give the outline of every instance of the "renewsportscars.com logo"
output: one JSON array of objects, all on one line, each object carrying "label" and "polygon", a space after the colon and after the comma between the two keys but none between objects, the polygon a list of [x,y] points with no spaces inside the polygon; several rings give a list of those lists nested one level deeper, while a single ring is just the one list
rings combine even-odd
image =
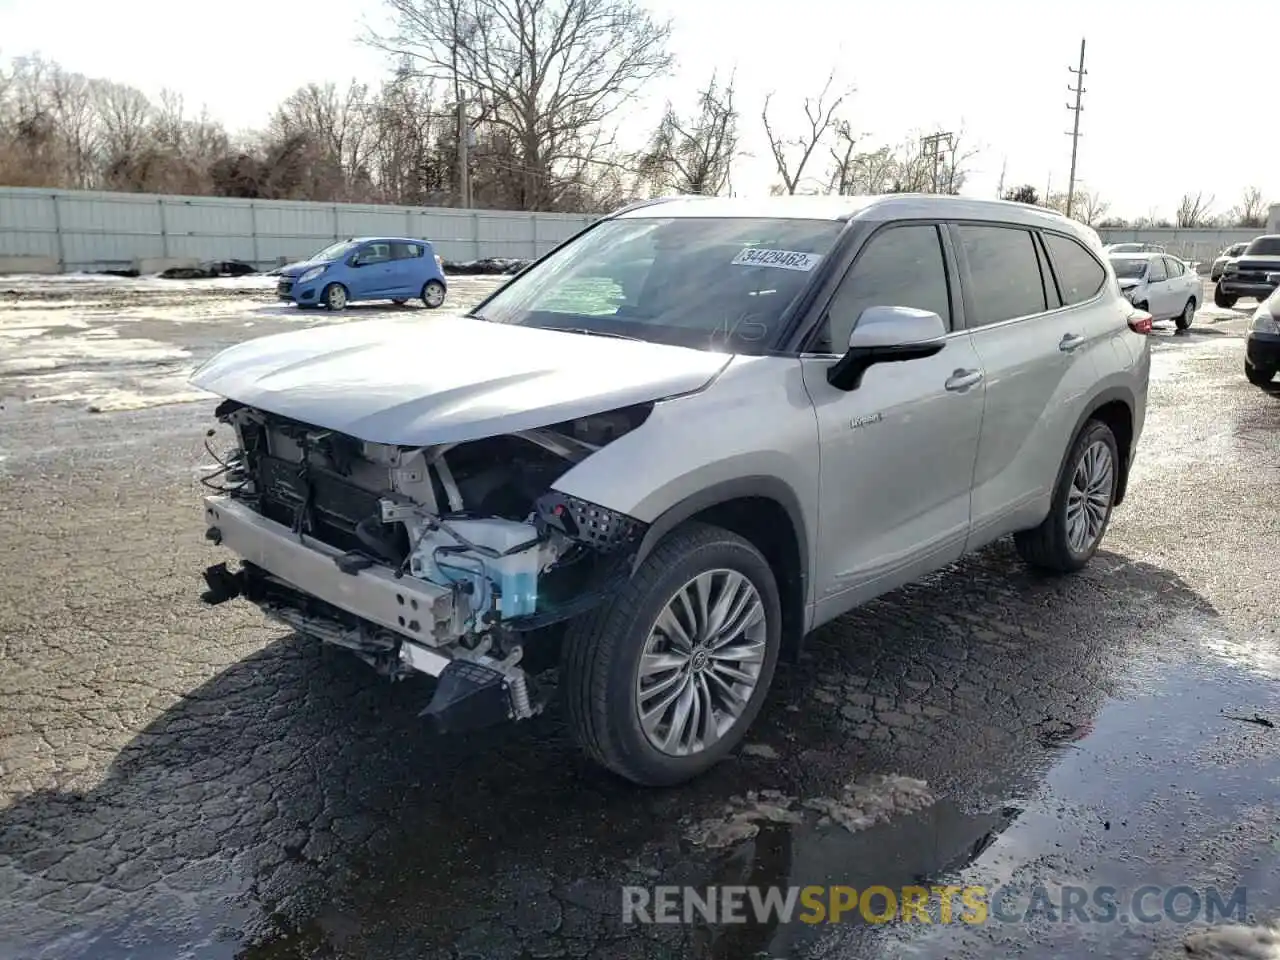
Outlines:
[{"label": "renewsportscars.com logo", "polygon": [[1153,924],[1168,921],[1185,925],[1196,921],[1247,920],[1246,887],[1236,887],[1226,896],[1214,886],[1200,889],[1185,885],[1169,887],[1147,885],[1128,892],[1109,886],[1035,886],[1026,891],[1009,887],[959,886],[908,886],[896,888],[876,885],[860,889],[848,886],[767,887],[748,886],[716,886],[701,888],[673,886],[622,887],[622,921],[629,924],[754,923],[836,923],[840,922],[950,924],[1024,923],[1039,922],[1100,924],[1115,923]]}]

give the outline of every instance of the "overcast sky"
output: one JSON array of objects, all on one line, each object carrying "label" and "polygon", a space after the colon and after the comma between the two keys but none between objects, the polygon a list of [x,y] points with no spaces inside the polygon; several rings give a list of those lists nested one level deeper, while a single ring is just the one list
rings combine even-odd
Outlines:
[{"label": "overcast sky", "polygon": [[[765,192],[774,180],[758,114],[765,94],[773,90],[780,126],[788,108],[798,117],[804,95],[816,93],[834,64],[842,84],[856,87],[844,115],[872,141],[898,141],[923,128],[964,131],[966,143],[978,148],[966,194],[994,195],[1004,161],[1006,187],[1026,182],[1060,191],[1067,182],[1071,146],[1067,87],[1083,35],[1089,43],[1078,177],[1123,216],[1172,215],[1183,191],[1214,193],[1216,212],[1236,204],[1245,185],[1256,184],[1268,198],[1280,199],[1280,128],[1247,92],[1273,88],[1269,55],[1280,35],[1280,3],[1238,0],[1221,8],[1243,31],[1220,32],[1209,15],[1213,5],[1177,0],[1135,5],[1087,0],[1006,0],[960,4],[943,0],[897,0],[879,5],[840,0],[645,0],[658,16],[674,18],[675,75],[646,92],[651,111],[628,117],[627,136],[636,140],[666,97],[687,98],[714,69],[737,69],[743,147],[756,156],[740,162],[733,179],[737,193]],[[178,90],[195,111],[202,106],[232,129],[259,126],[287,93],[310,81],[380,80],[388,67],[383,56],[357,43],[361,22],[382,16],[378,0],[230,0],[188,6],[167,0],[0,0],[0,57],[38,52],[74,71],[132,84],[152,96],[165,86]],[[1233,115],[1233,101],[1249,107]]]}]

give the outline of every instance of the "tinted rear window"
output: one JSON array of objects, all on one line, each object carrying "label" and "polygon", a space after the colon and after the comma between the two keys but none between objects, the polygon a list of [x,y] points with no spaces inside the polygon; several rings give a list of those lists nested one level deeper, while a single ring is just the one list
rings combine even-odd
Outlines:
[{"label": "tinted rear window", "polygon": [[970,293],[975,316],[970,319],[970,326],[975,327],[1044,312],[1047,305],[1039,261],[1032,233],[1026,229],[1000,226],[961,225],[958,229],[969,268],[971,289]]},{"label": "tinted rear window", "polygon": [[1105,269],[1081,244],[1067,237],[1051,233],[1042,234],[1049,253],[1053,268],[1064,304],[1068,306],[1086,301],[1094,297],[1102,287],[1106,277]]}]

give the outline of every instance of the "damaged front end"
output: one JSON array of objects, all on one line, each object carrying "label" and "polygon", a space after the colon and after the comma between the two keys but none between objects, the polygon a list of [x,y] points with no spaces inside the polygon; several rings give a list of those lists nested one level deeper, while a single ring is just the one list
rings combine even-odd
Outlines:
[{"label": "damaged front end", "polygon": [[443,730],[468,729],[533,716],[543,708],[531,675],[554,662],[557,628],[597,604],[628,576],[646,526],[628,516],[559,492],[551,485],[572,466],[644,422],[653,405],[641,404],[554,425],[472,441],[418,447],[368,442],[228,400],[217,408],[218,419],[234,429],[238,443],[204,482],[217,492],[205,497],[206,536],[241,558],[236,570],[221,562],[207,569],[205,600],[213,605],[240,596],[299,633],[348,649],[393,680],[421,672],[439,678],[432,701],[424,711]]}]

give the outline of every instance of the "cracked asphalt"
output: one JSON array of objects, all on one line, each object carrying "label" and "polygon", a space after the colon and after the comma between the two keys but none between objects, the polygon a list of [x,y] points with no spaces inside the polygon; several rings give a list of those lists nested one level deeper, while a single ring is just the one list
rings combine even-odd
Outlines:
[{"label": "cracked asphalt", "polygon": [[[148,362],[171,378],[235,334],[195,289],[187,320],[144,317],[145,338],[111,315],[112,292],[84,295],[46,324],[28,299],[0,302],[0,317],[23,316],[24,330],[0,379],[0,659],[0,958],[271,958],[615,958],[1145,956],[1178,950],[1184,923],[1065,924],[1046,918],[990,924],[623,924],[620,886],[968,883],[1027,889],[1036,884],[1247,886],[1249,912],[1263,918],[1280,910],[1279,731],[1252,718],[1280,722],[1280,509],[1280,395],[1249,386],[1241,370],[1246,312],[1205,310],[1190,334],[1156,334],[1149,413],[1129,493],[1095,562],[1080,575],[1054,580],[1029,574],[1004,542],[869,605],[811,636],[800,664],[781,666],[768,704],[743,751],[693,784],[673,790],[639,791],[596,770],[570,748],[557,708],[523,725],[457,739],[435,738],[418,718],[430,681],[389,685],[351,657],[284,632],[244,604],[201,605],[199,572],[223,556],[203,540],[197,479],[212,402],[168,403],[145,389]],[[875,774],[925,781],[932,802],[901,809],[854,833],[807,807]],[[165,347],[120,369],[58,345],[106,323]],[[760,811],[723,846],[693,842],[731,812]],[[121,389],[151,398],[132,409],[87,413],[95,395]],[[43,381],[42,374],[80,377],[72,395]]]}]

